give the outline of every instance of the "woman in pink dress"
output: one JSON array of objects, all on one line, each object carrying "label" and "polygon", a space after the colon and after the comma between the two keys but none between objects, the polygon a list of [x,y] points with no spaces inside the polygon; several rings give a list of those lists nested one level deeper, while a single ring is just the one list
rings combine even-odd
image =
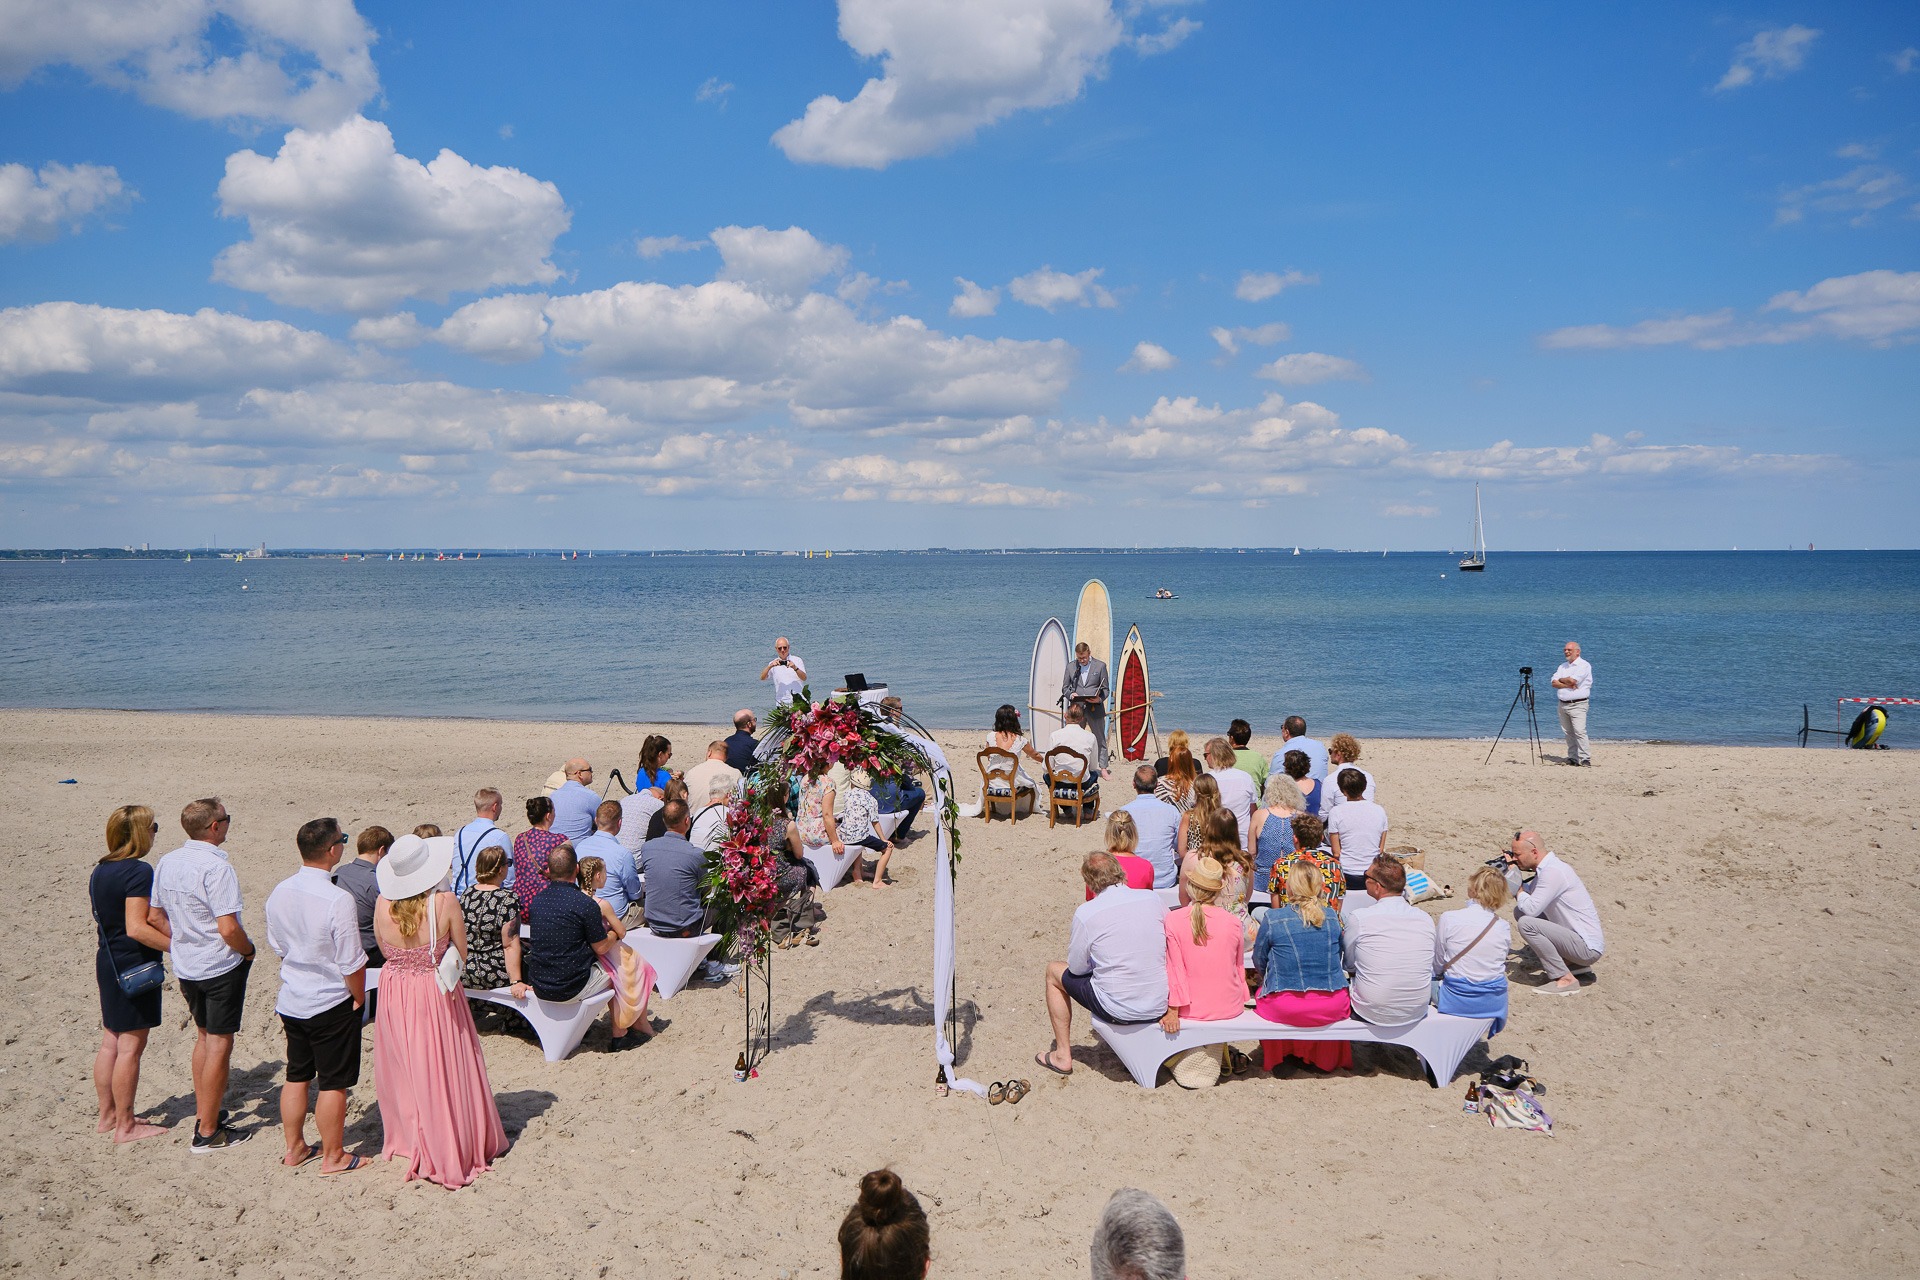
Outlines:
[{"label": "woman in pink dress", "polygon": [[546,874],[548,853],[565,840],[565,836],[552,830],[555,812],[550,798],[542,794],[526,800],[526,811],[530,827],[513,839],[512,863],[515,892],[519,901],[521,920],[528,920],[532,899],[547,886]]},{"label": "woman in pink dress", "polygon": [[452,1189],[467,1185],[508,1147],[464,989],[440,990],[435,968],[450,946],[466,956],[465,922],[456,898],[445,889],[455,841],[405,836],[396,841],[376,871],[380,893],[374,913],[374,934],[387,960],[381,974],[374,1052],[377,1097],[384,1133],[383,1157],[408,1159],[407,1180],[422,1177]]}]

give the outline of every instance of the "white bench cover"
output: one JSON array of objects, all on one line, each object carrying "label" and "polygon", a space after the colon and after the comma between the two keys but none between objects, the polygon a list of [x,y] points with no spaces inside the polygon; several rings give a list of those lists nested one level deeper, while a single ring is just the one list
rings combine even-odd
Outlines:
[{"label": "white bench cover", "polygon": [[1247,1040],[1302,1040],[1366,1042],[1402,1045],[1413,1050],[1424,1062],[1434,1088],[1452,1082],[1460,1061],[1486,1035],[1492,1020],[1445,1015],[1431,1009],[1423,1020],[1399,1026],[1379,1026],[1351,1019],[1316,1028],[1298,1028],[1270,1021],[1249,1010],[1234,1018],[1214,1021],[1183,1020],[1178,1034],[1169,1035],[1155,1022],[1136,1025],[1114,1025],[1096,1017],[1091,1019],[1094,1032],[1112,1049],[1141,1088],[1154,1089],[1160,1068],[1169,1058],[1188,1049]]},{"label": "white bench cover", "polygon": [[670,999],[684,988],[694,972],[719,942],[722,935],[710,933],[688,938],[665,938],[652,933],[645,925],[629,928],[624,943],[652,966],[655,974],[655,989],[661,999]]},{"label": "white bench cover", "polygon": [[[524,999],[515,999],[510,988],[483,990],[467,988],[464,993],[471,1000],[478,1000],[511,1009],[523,1016],[533,1028],[540,1041],[545,1059],[550,1062],[562,1061],[575,1050],[600,1011],[612,1000],[614,994],[610,989],[578,1001],[550,1002],[530,994]],[[368,969],[366,987],[369,992],[378,990],[380,969]]]}]

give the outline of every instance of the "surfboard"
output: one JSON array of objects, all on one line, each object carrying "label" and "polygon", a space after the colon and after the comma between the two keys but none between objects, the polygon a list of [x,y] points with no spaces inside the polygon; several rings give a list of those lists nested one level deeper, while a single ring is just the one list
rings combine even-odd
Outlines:
[{"label": "surfboard", "polygon": [[1104,583],[1098,579],[1091,579],[1082,587],[1076,610],[1073,639],[1075,652],[1081,642],[1089,645],[1092,657],[1099,660],[1111,670],[1113,665],[1112,640],[1112,619],[1110,598]]},{"label": "surfboard", "polygon": [[1138,625],[1131,627],[1123,645],[1119,666],[1118,725],[1121,752],[1124,759],[1138,761],[1145,758],[1148,723],[1149,685],[1144,647]]},{"label": "surfboard", "polygon": [[1030,669],[1028,705],[1024,720],[1030,741],[1037,747],[1048,742],[1051,736],[1062,724],[1061,704],[1067,668],[1071,653],[1065,628],[1058,619],[1050,617],[1041,628],[1035,640]]}]

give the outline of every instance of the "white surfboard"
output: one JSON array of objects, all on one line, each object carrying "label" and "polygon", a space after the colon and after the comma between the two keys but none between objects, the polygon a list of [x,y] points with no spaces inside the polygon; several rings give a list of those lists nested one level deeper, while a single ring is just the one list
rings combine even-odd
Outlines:
[{"label": "white surfboard", "polygon": [[1030,742],[1039,750],[1063,724],[1061,702],[1071,652],[1065,628],[1057,618],[1049,618],[1041,628],[1035,640],[1030,670],[1028,705],[1024,718]]},{"label": "white surfboard", "polygon": [[1099,660],[1111,670],[1113,662],[1112,617],[1110,598],[1104,583],[1098,579],[1091,579],[1083,586],[1077,605],[1073,637],[1075,650],[1081,642],[1089,645],[1092,657]]}]

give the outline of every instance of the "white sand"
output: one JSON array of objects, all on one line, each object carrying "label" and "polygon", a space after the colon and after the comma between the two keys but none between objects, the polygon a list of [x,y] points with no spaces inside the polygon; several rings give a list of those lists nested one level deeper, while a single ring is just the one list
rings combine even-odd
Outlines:
[{"label": "white sand", "polygon": [[[1920,753],[1601,745],[1596,769],[1527,768],[1520,750],[1446,741],[1368,741],[1364,757],[1402,839],[1429,849],[1431,874],[1456,886],[1521,824],[1536,825],[1584,877],[1602,908],[1609,946],[1597,986],[1571,1000],[1514,992],[1515,1019],[1494,1050],[1526,1056],[1549,1089],[1556,1137],[1492,1131],[1459,1109],[1464,1086],[1429,1090],[1409,1055],[1361,1048],[1356,1074],[1244,1078],[1207,1092],[1139,1091],[1078,1022],[1075,1076],[1062,1082],[1032,1064],[1048,1037],[1040,990],[1043,963],[1061,957],[1091,831],[963,820],[959,987],[969,1014],[964,1070],[983,1081],[1025,1075],[1036,1089],[1018,1108],[934,1097],[929,1017],[931,838],[896,856],[894,889],[834,891],[821,947],[776,953],[776,1051],[750,1085],[729,1080],[744,1025],[737,990],[701,986],[654,1008],[672,1024],[653,1046],[609,1057],[603,1023],[569,1062],[547,1065],[531,1042],[492,1033],[483,1046],[514,1149],[471,1189],[452,1194],[381,1165],[336,1181],[278,1167],[276,963],[263,952],[236,1047],[233,1106],[259,1137],[228,1156],[188,1158],[190,1029],[171,983],[141,1081],[142,1108],[176,1134],[118,1149],[95,1133],[90,1064],[99,1036],[85,885],[109,810],[128,801],[154,806],[170,849],[184,802],[218,793],[235,814],[231,849],[257,940],[267,891],[296,866],[291,837],[302,820],[331,813],[351,828],[463,822],[477,784],[525,796],[569,754],[629,772],[645,726],[0,712],[0,757],[14,794],[4,838],[16,869],[0,905],[10,964],[1,1066],[0,1261],[7,1275],[443,1276],[504,1274],[638,1277],[837,1275],[834,1233],[863,1170],[891,1162],[932,1216],[935,1276],[1083,1277],[1090,1227],[1112,1188],[1137,1184],[1169,1201],[1187,1229],[1193,1276],[1908,1275],[1918,1272],[1914,935],[1920,924]],[[380,1143],[370,1051],[349,1114],[349,1146],[376,1154]],[[943,734],[971,800],[973,736]],[[678,727],[676,765],[693,764],[714,732]]]}]

